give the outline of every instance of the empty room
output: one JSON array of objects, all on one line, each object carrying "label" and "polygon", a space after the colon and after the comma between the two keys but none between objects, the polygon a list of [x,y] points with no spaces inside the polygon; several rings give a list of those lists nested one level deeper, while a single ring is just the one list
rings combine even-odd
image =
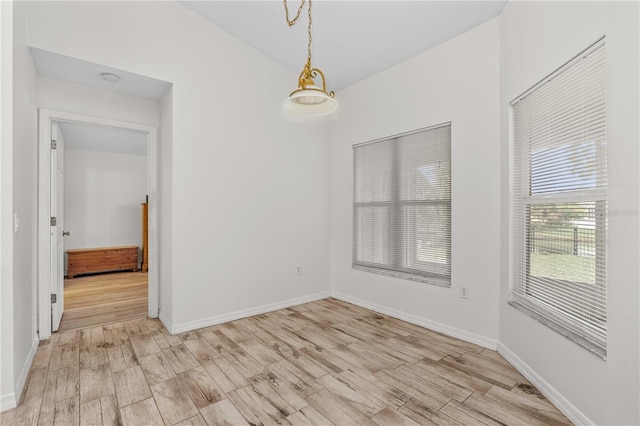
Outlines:
[{"label": "empty room", "polygon": [[[76,1],[0,1],[0,292],[0,424],[250,425],[432,425],[640,425],[640,1]],[[93,128],[75,143],[74,129]],[[78,288],[91,305],[76,305]]]}]

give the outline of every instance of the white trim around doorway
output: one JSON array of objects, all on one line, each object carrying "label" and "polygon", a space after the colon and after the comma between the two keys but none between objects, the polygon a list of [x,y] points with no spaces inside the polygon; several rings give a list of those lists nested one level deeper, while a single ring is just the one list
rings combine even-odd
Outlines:
[{"label": "white trim around doorway", "polygon": [[148,317],[157,318],[159,313],[158,236],[159,225],[158,220],[158,128],[140,124],[47,109],[39,109],[38,154],[38,306],[38,332],[40,341],[51,337],[51,269],[50,262],[51,250],[49,242],[50,236],[50,169],[51,143],[49,138],[52,121],[65,122],[71,122],[116,128],[144,133],[148,134],[149,238],[148,302]]}]

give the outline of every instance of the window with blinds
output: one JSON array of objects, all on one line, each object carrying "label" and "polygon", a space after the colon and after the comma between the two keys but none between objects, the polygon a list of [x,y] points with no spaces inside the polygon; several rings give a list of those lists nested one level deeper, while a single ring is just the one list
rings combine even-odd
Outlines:
[{"label": "window with blinds", "polygon": [[512,102],[514,210],[514,279],[511,304],[602,357],[606,356],[607,318],[606,299],[607,179],[607,150],[605,104],[605,44],[603,38]]},{"label": "window with blinds", "polygon": [[354,146],[353,150],[354,166],[353,197],[353,268],[446,286],[450,286],[451,264],[451,124],[447,123],[413,132]]}]

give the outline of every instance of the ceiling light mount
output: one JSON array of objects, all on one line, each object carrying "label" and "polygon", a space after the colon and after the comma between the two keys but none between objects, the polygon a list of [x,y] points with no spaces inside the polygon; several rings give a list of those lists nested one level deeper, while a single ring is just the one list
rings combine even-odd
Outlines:
[{"label": "ceiling light mount", "polygon": [[[335,99],[335,93],[332,91],[328,92],[326,88],[326,81],[324,73],[318,68],[313,68],[311,64],[312,55],[311,51],[312,37],[311,26],[312,28],[312,0],[308,0],[308,44],[307,48],[308,52],[306,63],[298,79],[298,88],[291,93],[284,103],[284,110],[291,115],[298,116],[321,116],[329,114],[333,112],[337,109],[337,103]],[[287,0],[283,0],[285,9],[285,16],[289,27],[293,27],[299,19],[306,0],[302,0],[296,15],[293,19],[289,19],[289,13],[287,4]],[[314,80],[320,78],[322,81],[321,86],[317,85]]]},{"label": "ceiling light mount", "polygon": [[106,72],[104,72],[100,74],[100,75],[103,80],[108,82],[111,83],[115,83],[119,82],[120,78],[118,75],[112,73]]}]

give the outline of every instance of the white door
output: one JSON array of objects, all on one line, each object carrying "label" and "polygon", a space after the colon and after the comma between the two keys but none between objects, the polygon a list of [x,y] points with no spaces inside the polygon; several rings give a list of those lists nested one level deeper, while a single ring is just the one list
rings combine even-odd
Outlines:
[{"label": "white door", "polygon": [[57,122],[51,122],[51,135],[52,144],[51,159],[51,184],[50,211],[51,217],[56,219],[55,226],[51,225],[51,287],[52,301],[51,307],[52,323],[52,331],[58,331],[64,309],[64,261],[65,257],[63,233],[64,225],[64,139]]}]

